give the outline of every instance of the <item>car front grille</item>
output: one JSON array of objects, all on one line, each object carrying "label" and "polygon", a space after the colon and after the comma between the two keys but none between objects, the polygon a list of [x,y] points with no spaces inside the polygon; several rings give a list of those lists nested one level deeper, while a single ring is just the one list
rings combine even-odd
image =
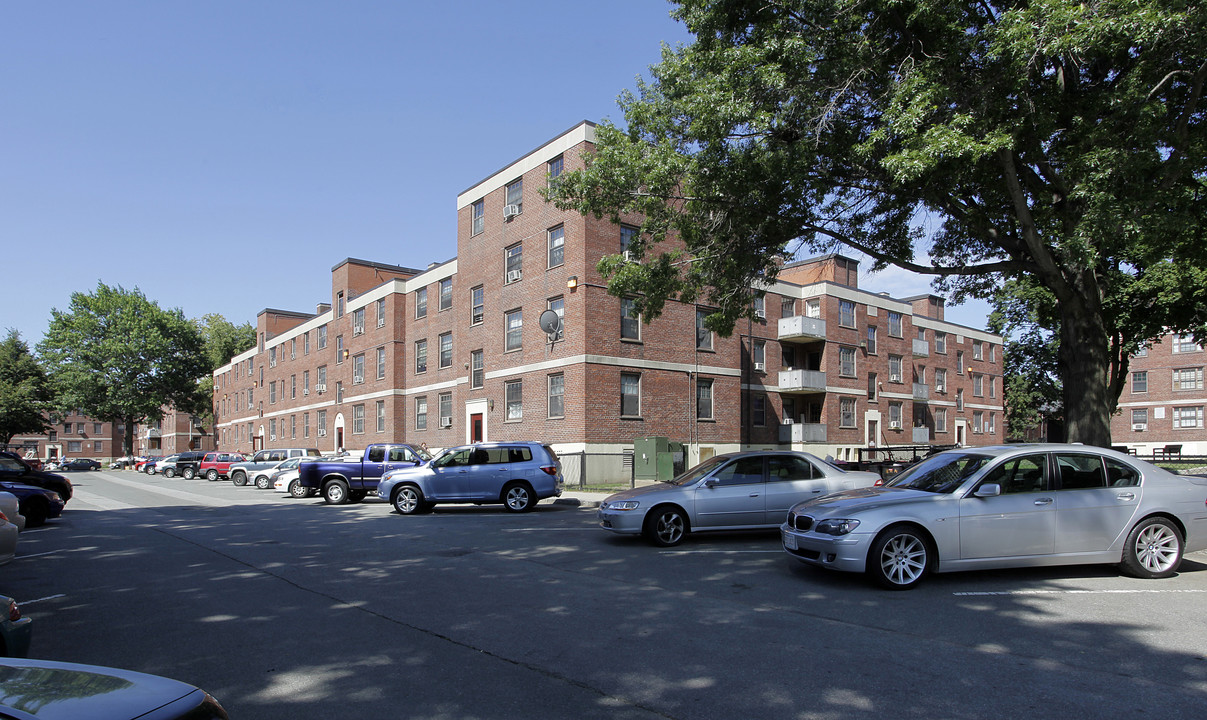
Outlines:
[{"label": "car front grille", "polygon": [[809,531],[813,525],[813,518],[806,515],[792,515],[789,519],[790,526],[794,529],[802,532]]}]

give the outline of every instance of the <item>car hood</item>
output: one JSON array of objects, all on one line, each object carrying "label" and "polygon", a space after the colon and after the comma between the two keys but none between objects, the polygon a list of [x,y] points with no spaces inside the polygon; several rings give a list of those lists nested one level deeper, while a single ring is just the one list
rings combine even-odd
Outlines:
[{"label": "car hood", "polygon": [[651,496],[667,494],[679,495],[690,486],[678,486],[660,482],[655,484],[642,486],[622,491],[609,496],[603,501],[607,503],[638,499],[647,499]]},{"label": "car hood", "polygon": [[81,718],[136,718],[198,691],[192,686],[167,678],[112,668],[37,660],[2,658],[0,662],[0,708],[10,708],[20,712],[19,717],[32,717],[41,720],[77,720]]},{"label": "car hood", "polygon": [[873,510],[894,505],[933,501],[939,498],[950,496],[916,490],[891,487],[869,487],[842,491],[799,503],[790,511],[832,516]]}]

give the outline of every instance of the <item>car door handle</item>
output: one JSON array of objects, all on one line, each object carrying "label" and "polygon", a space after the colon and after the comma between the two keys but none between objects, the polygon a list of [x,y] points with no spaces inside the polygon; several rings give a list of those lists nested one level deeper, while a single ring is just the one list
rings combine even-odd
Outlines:
[{"label": "car door handle", "polygon": [[1131,492],[1125,492],[1117,495],[1117,499],[1121,501],[1131,501],[1135,499],[1135,494]]},{"label": "car door handle", "polygon": [[758,493],[753,493],[748,496],[755,499],[761,495]]},{"label": "car door handle", "polygon": [[1051,498],[1041,498],[1034,501],[1034,505],[1041,506],[1045,505],[1049,505],[1053,502]]}]

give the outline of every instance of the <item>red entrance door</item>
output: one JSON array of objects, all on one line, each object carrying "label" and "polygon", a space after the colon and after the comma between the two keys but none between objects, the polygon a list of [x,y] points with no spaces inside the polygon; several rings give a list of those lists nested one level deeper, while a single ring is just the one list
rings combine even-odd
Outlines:
[{"label": "red entrance door", "polygon": [[471,436],[470,441],[473,443],[479,443],[484,441],[483,422],[483,415],[480,413],[471,414]]}]

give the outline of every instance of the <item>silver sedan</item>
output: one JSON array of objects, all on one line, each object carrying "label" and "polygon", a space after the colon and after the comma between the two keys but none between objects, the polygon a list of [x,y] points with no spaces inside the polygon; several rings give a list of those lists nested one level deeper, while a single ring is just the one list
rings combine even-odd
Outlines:
[{"label": "silver sedan", "polygon": [[845,471],[807,453],[787,451],[750,451],[714,456],[669,482],[643,486],[609,496],[600,506],[598,516],[601,527],[619,534],[642,534],[653,544],[663,547],[678,545],[690,532],[763,528],[774,529],[782,523],[789,507],[806,498],[816,497],[843,490],[870,486],[881,479],[877,473]]},{"label": "silver sedan", "polygon": [[865,572],[886,589],[913,588],[929,572],[1077,564],[1118,564],[1125,573],[1139,578],[1162,578],[1175,574],[1185,552],[1207,549],[1207,478],[1179,476],[1125,454],[1081,445],[1021,445],[962,449],[937,454],[913,466],[882,487],[846,492],[793,506],[781,531],[784,551],[809,565],[854,572]]}]

